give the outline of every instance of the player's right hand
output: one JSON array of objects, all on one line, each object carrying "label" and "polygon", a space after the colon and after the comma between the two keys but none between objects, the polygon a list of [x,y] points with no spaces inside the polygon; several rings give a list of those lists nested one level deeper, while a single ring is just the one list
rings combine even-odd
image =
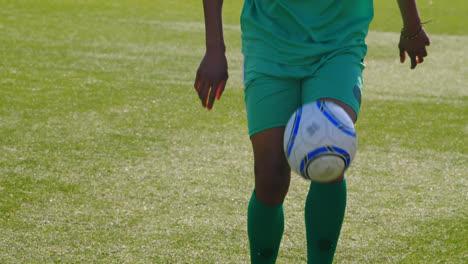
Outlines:
[{"label": "player's right hand", "polygon": [[205,55],[197,71],[194,87],[197,92],[203,107],[211,110],[214,104],[215,98],[219,100],[224,89],[228,78],[228,66],[225,54],[224,49],[206,50]]}]

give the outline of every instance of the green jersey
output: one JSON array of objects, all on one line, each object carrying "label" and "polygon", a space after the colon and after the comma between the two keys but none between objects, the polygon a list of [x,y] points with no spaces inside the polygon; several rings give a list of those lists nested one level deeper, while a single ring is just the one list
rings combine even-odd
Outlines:
[{"label": "green jersey", "polygon": [[256,57],[274,62],[292,65],[301,65],[313,63],[320,59],[323,55],[331,53],[338,50],[349,49],[364,58],[367,48],[365,41],[369,25],[373,17],[373,0],[245,0],[241,17],[242,39],[242,51],[245,56]]}]

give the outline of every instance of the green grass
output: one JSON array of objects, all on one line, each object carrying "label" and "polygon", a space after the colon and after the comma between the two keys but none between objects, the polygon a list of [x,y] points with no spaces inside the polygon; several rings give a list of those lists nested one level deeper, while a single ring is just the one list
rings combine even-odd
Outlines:
[{"label": "green grass", "polygon": [[[226,92],[210,113],[203,110],[192,87],[194,75],[204,51],[204,41],[201,3],[197,1],[172,1],[0,0],[0,159],[0,263],[247,263],[249,259],[246,229],[246,208],[253,186],[252,156],[246,126],[241,77],[240,32],[238,23],[241,1],[226,1],[224,9],[225,31],[231,77]],[[432,42],[427,60],[413,71],[398,62],[398,31],[401,25],[396,2],[376,1],[376,17],[368,38],[369,54],[366,60],[364,100],[358,124],[359,148],[357,157],[348,174],[349,204],[336,258],[336,263],[463,263],[467,261],[467,191],[468,75],[466,63],[468,34],[464,15],[468,5],[461,1],[421,1],[422,18],[433,18],[434,22],[427,26]],[[303,209],[308,183],[295,176],[285,204],[286,227],[278,263],[305,263],[306,255]]]},{"label": "green grass", "polygon": [[[418,0],[417,2],[422,22],[428,21],[432,21],[424,26],[428,32],[446,35],[466,35],[468,32],[468,21],[465,16],[468,12],[468,4],[463,0],[452,0],[448,1],[440,0]],[[402,26],[402,22],[401,17],[396,0],[390,1],[374,1],[375,13],[374,21],[371,25],[371,30],[384,31],[388,31],[392,32],[399,31]]]}]

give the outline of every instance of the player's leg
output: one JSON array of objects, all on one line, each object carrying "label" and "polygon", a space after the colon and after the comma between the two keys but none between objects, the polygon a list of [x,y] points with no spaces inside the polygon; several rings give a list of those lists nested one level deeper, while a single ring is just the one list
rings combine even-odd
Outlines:
[{"label": "player's leg", "polygon": [[251,254],[251,263],[275,263],[278,253],[284,228],[284,224],[283,201],[288,191],[290,180],[290,170],[284,155],[282,147],[282,140],[284,131],[284,127],[278,127],[265,130],[255,134],[251,138],[254,154],[255,188],[250,201],[248,209],[248,231]]},{"label": "player's leg", "polygon": [[283,138],[285,126],[271,128],[254,134],[251,138],[254,156],[255,191],[257,199],[266,206],[275,206],[282,203],[289,189],[290,177],[290,169],[283,150]]},{"label": "player's leg", "polygon": [[[339,237],[345,213],[347,189],[344,174],[341,177],[327,184],[312,182],[311,183],[305,206],[305,214],[308,250],[308,263],[332,263]],[[316,73],[313,78],[305,79],[303,83],[303,99],[305,103],[319,99],[329,100],[334,102],[343,108],[354,122],[356,121],[360,105],[362,86],[362,71],[364,68],[360,58],[355,55],[349,54],[339,56],[335,56],[324,64]]]},{"label": "player's leg", "polygon": [[259,74],[250,73],[245,80],[246,87],[245,94],[249,129],[254,155],[255,188],[250,201],[248,211],[248,230],[251,258],[251,263],[275,263],[279,249],[284,227],[283,201],[288,191],[290,180],[290,169],[284,154],[283,143],[284,127],[290,116],[296,109],[300,103],[300,96],[299,81],[286,78],[276,78]]}]

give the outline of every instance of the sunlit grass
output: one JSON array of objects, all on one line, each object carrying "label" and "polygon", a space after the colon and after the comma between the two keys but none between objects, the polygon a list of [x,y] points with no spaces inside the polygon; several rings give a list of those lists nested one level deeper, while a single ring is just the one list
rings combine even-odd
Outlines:
[{"label": "sunlit grass", "polygon": [[[2,1],[0,23],[0,263],[245,263],[249,261],[246,222],[247,203],[253,188],[252,156],[246,125],[241,76],[240,30],[238,24],[241,3],[225,2],[225,29],[230,71],[230,77],[226,91],[210,113],[202,109],[192,88],[194,75],[204,51],[204,30],[200,3],[176,1],[24,1]],[[398,62],[398,33],[378,32],[387,28],[376,23],[368,38],[369,54],[366,60],[364,100],[358,123],[359,149],[356,159],[348,174],[349,198],[346,218],[336,257],[337,263],[460,263],[466,260],[467,156],[467,67],[465,62],[467,37],[457,31],[444,33],[454,36],[433,34],[428,59],[413,71]],[[278,263],[305,263],[306,257],[303,209],[308,182],[294,176],[291,190],[285,202],[286,228]]]}]

